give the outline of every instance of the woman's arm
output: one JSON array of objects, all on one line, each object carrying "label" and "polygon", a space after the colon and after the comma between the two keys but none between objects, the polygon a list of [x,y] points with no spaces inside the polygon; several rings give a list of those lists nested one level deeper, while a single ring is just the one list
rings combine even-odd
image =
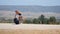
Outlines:
[{"label": "woman's arm", "polygon": [[16,19],[16,15],[15,13],[15,17]]}]

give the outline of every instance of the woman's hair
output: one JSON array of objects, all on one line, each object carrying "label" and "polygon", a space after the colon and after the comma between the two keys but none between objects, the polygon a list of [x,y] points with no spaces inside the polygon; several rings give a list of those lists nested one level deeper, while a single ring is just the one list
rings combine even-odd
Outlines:
[{"label": "woman's hair", "polygon": [[14,11],[17,13],[15,14],[21,15],[21,14],[18,10]]}]

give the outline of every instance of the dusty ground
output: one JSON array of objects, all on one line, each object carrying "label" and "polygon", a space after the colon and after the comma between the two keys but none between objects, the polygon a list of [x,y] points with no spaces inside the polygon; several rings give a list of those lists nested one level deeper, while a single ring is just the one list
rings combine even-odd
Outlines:
[{"label": "dusty ground", "polygon": [[21,24],[17,25],[13,24],[0,24],[0,34],[60,34],[60,25],[51,25],[39,24]]},{"label": "dusty ground", "polygon": [[14,30],[5,30],[1,29],[0,32],[0,34],[60,34],[60,30],[56,29],[58,30],[55,29],[54,31],[54,29],[48,30],[22,30],[18,29]]}]

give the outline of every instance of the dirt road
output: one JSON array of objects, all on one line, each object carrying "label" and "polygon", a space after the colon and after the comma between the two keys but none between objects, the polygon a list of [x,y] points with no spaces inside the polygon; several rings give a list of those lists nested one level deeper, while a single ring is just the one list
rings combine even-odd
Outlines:
[{"label": "dirt road", "polygon": [[13,24],[0,24],[0,34],[60,34],[60,25],[51,25],[39,24],[21,24],[17,25]]}]

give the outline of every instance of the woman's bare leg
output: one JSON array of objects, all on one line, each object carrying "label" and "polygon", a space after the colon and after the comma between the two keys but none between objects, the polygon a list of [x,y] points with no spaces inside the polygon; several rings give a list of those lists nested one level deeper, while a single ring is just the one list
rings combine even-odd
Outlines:
[{"label": "woman's bare leg", "polygon": [[23,23],[23,21],[22,16],[19,16],[19,23]]}]

